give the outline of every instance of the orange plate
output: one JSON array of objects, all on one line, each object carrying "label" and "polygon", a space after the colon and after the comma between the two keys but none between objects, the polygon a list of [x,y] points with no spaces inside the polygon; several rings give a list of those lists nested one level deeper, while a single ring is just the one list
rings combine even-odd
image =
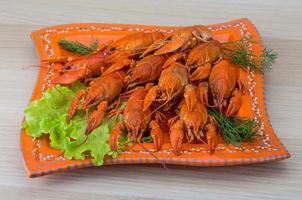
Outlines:
[{"label": "orange plate", "polygon": [[[171,152],[170,145],[167,141],[160,152],[153,153],[158,157],[156,158],[137,145],[133,150],[120,154],[116,160],[109,157],[105,159],[105,165],[118,164],[134,164],[141,163],[146,164],[160,163],[195,166],[221,166],[245,164],[258,163],[285,159],[291,156],[276,136],[270,124],[267,114],[264,97],[263,82],[263,75],[251,71],[247,72],[241,71],[240,76],[247,81],[248,92],[244,97],[244,103],[238,114],[242,116],[252,117],[259,122],[260,128],[257,134],[258,138],[242,145],[242,149],[231,145],[219,144],[214,154],[209,155],[204,144],[196,144],[184,145],[182,156],[176,156]],[[48,27],[32,33],[32,38],[36,45],[41,60],[57,56],[67,55],[67,52],[58,47],[57,42],[60,38],[75,39],[84,43],[88,43],[92,35],[98,39],[100,43],[119,38],[131,32],[142,31],[159,31],[168,32],[176,29],[179,27],[171,27],[140,25],[100,24],[71,24]],[[60,171],[93,166],[91,160],[67,160],[62,156],[62,152],[50,148],[47,137],[43,137],[39,139],[34,139],[26,134],[24,130],[21,131],[21,146],[28,175],[31,177],[35,177]],[[244,36],[252,35],[254,40],[261,40],[259,35],[256,29],[248,19],[240,19],[225,23],[212,25],[208,26],[213,32],[216,39],[222,42],[238,40]],[[32,100],[39,98],[43,90],[49,85],[49,81],[53,73],[53,65],[48,65],[41,62],[41,68],[36,86],[32,96]],[[250,47],[254,54],[258,55],[262,52],[262,47],[260,43],[255,44],[251,42]],[[152,144],[144,144],[144,147],[152,151]]]}]

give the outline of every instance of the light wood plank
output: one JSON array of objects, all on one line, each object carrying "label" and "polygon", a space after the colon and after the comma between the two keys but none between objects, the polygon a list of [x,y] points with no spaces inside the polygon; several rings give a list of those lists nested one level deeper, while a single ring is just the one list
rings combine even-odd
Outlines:
[{"label": "light wood plank", "polygon": [[[302,5],[301,1],[261,1],[255,0],[241,1],[237,0],[229,1],[179,1],[128,1],[66,1],[17,1],[0,1],[0,114],[0,199],[157,199],[229,199],[299,199],[301,195],[302,177],[302,147],[301,124],[302,112],[302,74],[301,61],[302,39],[301,14]],[[130,23],[172,25],[204,24],[221,22],[240,17],[248,17],[255,23],[263,37],[265,43],[279,52],[279,59],[273,70],[265,75],[268,112],[273,126],[279,137],[293,155],[291,159],[285,161],[260,165],[214,168],[170,167],[166,170],[157,165],[149,166],[108,166],[90,169],[84,169],[33,179],[28,179],[25,173],[19,145],[19,131],[22,118],[22,113],[27,104],[36,81],[39,61],[32,43],[29,37],[30,32],[38,28],[50,25],[66,23],[87,22],[116,23]]]}]

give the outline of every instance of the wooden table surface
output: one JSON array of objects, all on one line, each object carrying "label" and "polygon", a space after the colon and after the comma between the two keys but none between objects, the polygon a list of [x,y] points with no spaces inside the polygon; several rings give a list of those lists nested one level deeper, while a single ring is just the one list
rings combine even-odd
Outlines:
[{"label": "wooden table surface", "polygon": [[[158,0],[148,1],[101,1],[93,0],[85,1],[63,0],[42,1],[32,0],[28,1],[0,0],[0,7],[0,153],[0,199],[99,199],[229,199],[300,199],[302,194],[302,146],[302,120],[302,66],[301,62],[302,38],[302,1],[251,0],[245,1],[236,0],[230,1],[221,0],[209,1],[185,0],[162,1]],[[34,46],[29,37],[30,32],[38,28],[56,24],[86,22],[115,23],[129,23],[171,25],[181,25],[202,24],[222,22],[241,17],[248,17],[258,28],[265,43],[276,50],[279,54],[278,62],[274,65],[273,70],[265,75],[267,105],[270,119],[273,127],[283,143],[293,155],[289,160],[259,165],[213,168],[171,167],[164,169],[159,166],[109,166],[90,169],[84,169],[32,179],[27,178],[24,168],[19,145],[19,133],[23,110],[27,104],[36,81],[39,61]]]}]

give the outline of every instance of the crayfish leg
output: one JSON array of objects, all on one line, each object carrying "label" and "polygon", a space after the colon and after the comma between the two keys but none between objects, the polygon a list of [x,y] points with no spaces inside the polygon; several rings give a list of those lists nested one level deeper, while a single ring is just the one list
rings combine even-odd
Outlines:
[{"label": "crayfish leg", "polygon": [[157,123],[162,124],[167,122],[168,121],[167,117],[164,113],[160,111],[156,111],[154,115],[154,119],[155,119]]},{"label": "crayfish leg", "polygon": [[197,140],[203,142],[202,137],[203,135],[204,137],[204,134],[202,130],[198,130],[197,135],[195,132],[195,136]]},{"label": "crayfish leg", "polygon": [[172,127],[174,123],[175,124],[176,123],[179,117],[177,116],[175,116],[171,118],[168,120],[168,123],[169,127]]},{"label": "crayfish leg", "polygon": [[185,143],[190,144],[195,140],[193,139],[195,139],[193,130],[189,127],[186,128],[187,132],[186,136],[187,142]]}]

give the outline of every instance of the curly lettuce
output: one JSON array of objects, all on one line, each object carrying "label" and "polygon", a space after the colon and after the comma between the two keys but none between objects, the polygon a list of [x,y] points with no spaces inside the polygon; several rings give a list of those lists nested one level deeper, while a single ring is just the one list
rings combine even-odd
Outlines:
[{"label": "curly lettuce", "polygon": [[116,157],[116,152],[112,152],[109,145],[109,135],[114,123],[114,119],[105,119],[101,125],[93,131],[90,135],[86,136],[85,131],[87,124],[84,112],[78,111],[69,124],[66,121],[67,112],[72,99],[77,91],[85,88],[86,87],[78,82],[71,87],[65,87],[58,85],[44,92],[40,98],[31,102],[28,107],[24,111],[25,120],[23,127],[28,135],[37,138],[44,134],[49,134],[50,144],[52,148],[61,150],[64,152],[64,156],[68,159],[85,159],[88,154],[91,158],[93,163],[98,166],[103,164],[104,157],[108,155]]}]

